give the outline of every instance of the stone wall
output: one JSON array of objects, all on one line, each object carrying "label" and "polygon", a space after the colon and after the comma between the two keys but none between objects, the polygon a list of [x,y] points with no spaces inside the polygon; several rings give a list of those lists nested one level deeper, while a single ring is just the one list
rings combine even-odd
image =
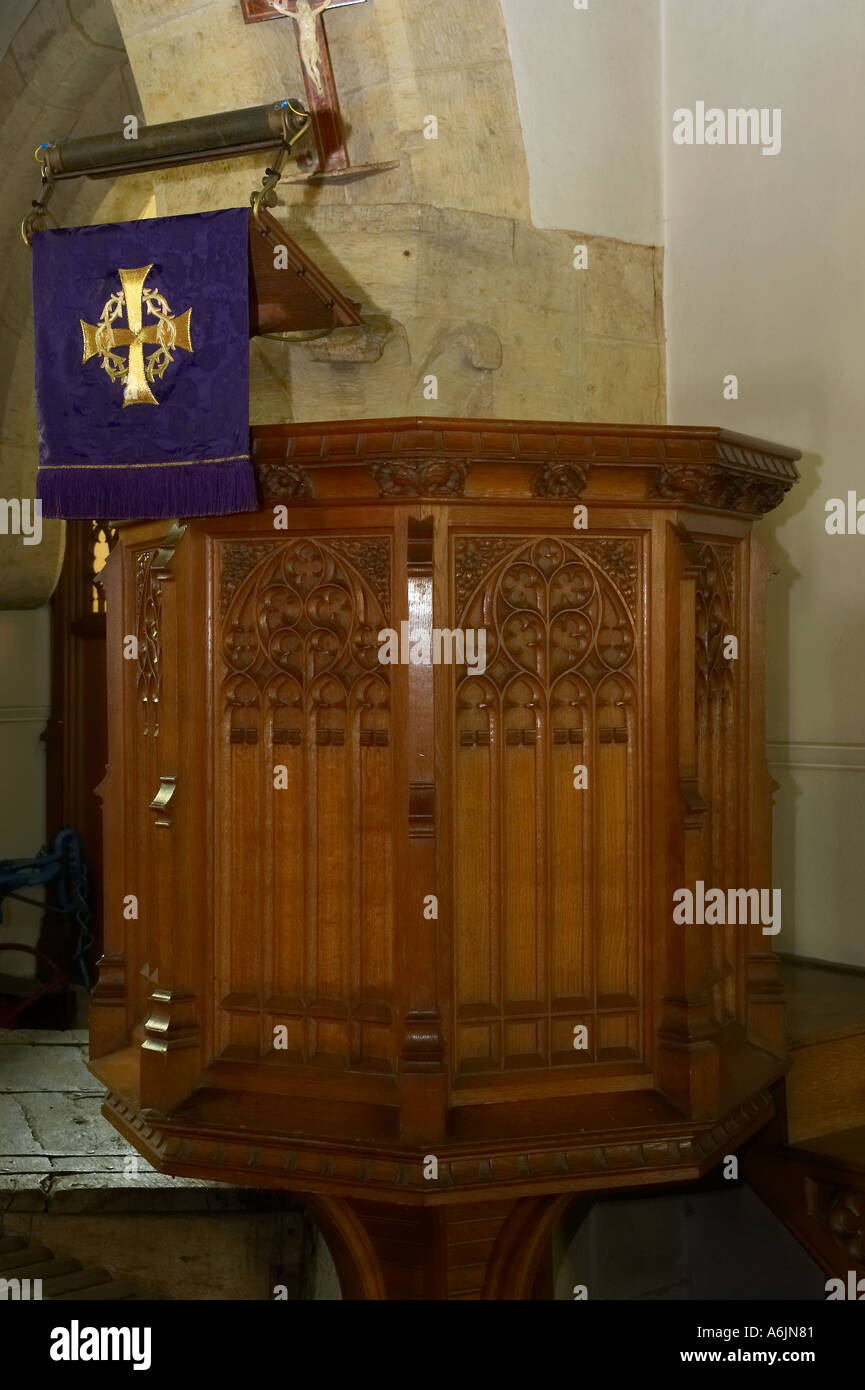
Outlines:
[{"label": "stone wall", "polygon": [[[141,112],[111,0],[78,0],[73,9],[62,0],[39,0],[29,8],[22,6],[22,20],[0,60],[0,141],[4,154],[0,170],[0,482],[0,498],[34,498],[37,452],[33,383],[33,349],[30,254],[20,235],[20,223],[39,191],[39,166],[33,155],[38,143],[119,128],[125,114]],[[24,546],[20,537],[0,534],[0,609],[24,609],[44,603],[57,581],[63,554],[63,522],[45,521],[41,545]],[[70,226],[138,215],[151,190],[134,179],[112,183],[78,180],[59,186],[50,205],[55,224]]]},{"label": "stone wall", "polygon": [[[353,165],[399,160],[399,167],[347,185],[310,185],[290,166],[275,214],[344,291],[360,302],[372,332],[341,331],[311,345],[256,339],[252,351],[253,421],[423,414],[661,422],[665,412],[661,249],[591,236],[591,229],[539,230],[530,221],[527,168],[506,33],[499,0],[369,0],[332,11],[325,19]],[[153,123],[303,94],[294,25],[289,19],[244,26],[237,0],[113,0],[147,117]],[[261,178],[262,161],[243,160],[173,171],[159,180],[159,211],[176,213],[246,202]],[[588,270],[573,268],[576,243],[588,245]],[[430,114],[438,119],[439,139],[426,140],[423,125]],[[550,132],[559,142],[563,178],[568,170],[565,132]],[[438,377],[438,399],[423,393],[428,376]]]},{"label": "stone wall", "polygon": [[[256,339],[251,352],[253,422],[414,414],[660,422],[665,414],[661,249],[593,236],[591,227],[538,230],[530,221],[528,174],[507,38],[499,0],[368,0],[332,11],[326,22],[353,164],[398,161],[398,168],[346,185],[310,185],[290,164],[275,215],[345,291],[361,302],[368,327],[306,344]],[[289,19],[244,26],[238,0],[113,0],[35,0],[0,62],[0,122],[6,155],[0,227],[3,312],[0,316],[0,496],[33,497],[36,461],[29,261],[17,228],[39,186],[33,150],[41,140],[119,129],[128,113],[154,124],[303,94],[293,23]],[[82,180],[59,186],[51,208],[61,226],[245,204],[263,174],[263,159],[247,158],[103,183]],[[24,547],[19,537],[0,537],[0,608],[23,608],[44,602],[56,581],[62,556],[62,524],[46,522],[41,546]],[[568,177],[568,132],[552,131],[564,177]],[[574,269],[573,247],[588,246],[588,269]],[[425,118],[437,116],[439,139],[424,139]],[[430,375],[438,378],[437,400],[424,387]]]}]

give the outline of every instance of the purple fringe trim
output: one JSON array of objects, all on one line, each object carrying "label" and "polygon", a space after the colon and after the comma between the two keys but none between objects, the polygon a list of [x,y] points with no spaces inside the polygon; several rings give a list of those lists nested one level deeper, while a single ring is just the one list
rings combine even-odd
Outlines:
[{"label": "purple fringe trim", "polygon": [[36,494],[42,502],[42,513],[44,518],[83,519],[140,520],[227,514],[257,510],[259,506],[255,474],[251,460],[161,467],[150,469],[107,469],[99,466],[75,465],[61,471],[38,470]]}]

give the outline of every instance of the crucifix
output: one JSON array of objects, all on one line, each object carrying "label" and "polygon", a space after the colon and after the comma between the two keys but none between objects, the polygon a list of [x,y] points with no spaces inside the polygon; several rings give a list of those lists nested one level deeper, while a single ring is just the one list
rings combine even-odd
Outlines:
[{"label": "crucifix", "polygon": [[318,168],[312,176],[318,181],[345,182],[399,166],[397,161],[358,166],[351,165],[346,147],[337,92],[324,23],[324,11],[367,2],[364,0],[240,0],[246,23],[288,17],[294,23],[308,107],[318,152]]}]

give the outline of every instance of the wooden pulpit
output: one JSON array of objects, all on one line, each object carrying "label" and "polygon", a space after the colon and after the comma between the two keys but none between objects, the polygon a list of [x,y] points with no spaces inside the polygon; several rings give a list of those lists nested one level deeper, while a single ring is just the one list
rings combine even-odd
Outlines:
[{"label": "wooden pulpit", "polygon": [[[529,1298],[553,1224],[574,1195],[697,1180],[773,1115],[771,1088],[785,1070],[784,1011],[772,936],[760,922],[680,925],[673,918],[679,888],[771,889],[770,786],[764,751],[765,556],[751,529],[796,481],[796,451],[717,429],[418,418],[272,426],[253,431],[262,509],[244,516],[125,524],[107,567],[109,766],[103,786],[106,950],[91,1013],[91,1067],[109,1089],[104,1113],[160,1171],[303,1193],[328,1239],[347,1298]],[[453,636],[485,633],[485,661],[472,661]],[[385,631],[409,640],[396,664],[379,660]]]}]

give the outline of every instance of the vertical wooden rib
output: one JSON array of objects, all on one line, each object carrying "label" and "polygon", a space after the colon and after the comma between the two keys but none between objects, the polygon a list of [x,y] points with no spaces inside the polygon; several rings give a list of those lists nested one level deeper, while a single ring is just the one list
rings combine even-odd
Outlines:
[{"label": "vertical wooden rib", "polygon": [[630,910],[630,870],[629,838],[632,831],[629,800],[629,745],[614,741],[600,742],[605,730],[611,734],[622,725],[623,715],[616,707],[616,696],[623,692],[623,684],[616,678],[608,678],[599,687],[596,705],[598,726],[598,777],[595,784],[597,877],[604,890],[599,894],[597,928],[599,1003],[608,1006],[630,994],[628,935],[632,925]]},{"label": "vertical wooden rib", "polygon": [[[255,727],[260,739],[254,746],[238,745],[229,749],[231,782],[228,882],[228,918],[231,928],[225,933],[230,944],[229,975],[220,994],[255,1005],[260,1001],[263,936],[260,915],[250,907],[258,901],[259,883],[263,868],[263,848],[259,818],[261,814],[262,768],[261,719],[256,712]],[[229,1041],[247,1048],[252,1046],[251,1016],[239,1017],[231,1015]],[[253,815],[248,814],[250,806],[256,808]]]},{"label": "vertical wooden rib", "polygon": [[[316,968],[315,999],[320,1005],[346,1001],[350,990],[350,915],[352,908],[350,889],[351,857],[345,855],[344,848],[351,835],[351,757],[345,746],[318,743],[316,747],[317,819],[316,824],[317,860]],[[348,1023],[320,1017],[316,1024],[316,1056],[331,1058],[344,1065],[348,1055]],[[320,710],[315,724],[319,737],[338,725],[348,737],[344,717],[338,721],[326,718]]]},{"label": "vertical wooden rib", "polygon": [[[446,1046],[442,1031],[438,916],[423,913],[423,896],[438,891],[439,771],[436,765],[436,688],[442,689],[433,664],[409,664],[400,688],[406,704],[399,790],[395,805],[400,824],[395,832],[401,849],[400,917],[405,925],[400,943],[399,969],[402,1010],[399,1062],[401,1138],[413,1142],[433,1145],[445,1133],[448,1089]],[[432,655],[432,633],[437,613],[448,612],[448,588],[434,592],[433,578],[436,544],[440,555],[446,548],[446,532],[437,533],[433,515],[423,507],[400,519],[398,546],[400,554],[398,605],[400,620],[406,604],[409,633],[425,634]]]},{"label": "vertical wooden rib", "polygon": [[[456,1000],[458,1013],[461,1004],[498,1005],[500,998],[496,983],[496,969],[493,939],[495,835],[493,818],[497,797],[493,764],[498,752],[497,722],[492,709],[479,719],[468,710],[458,710],[456,719],[454,840],[457,847],[460,870],[454,877],[454,938],[456,957]],[[487,731],[488,742],[461,744],[461,736],[483,731],[482,724]],[[463,702],[468,703],[471,694],[482,690],[480,681],[461,688]]]},{"label": "vertical wooden rib", "polygon": [[[549,794],[550,816],[548,831],[549,904],[546,918],[550,977],[550,1059],[559,1062],[576,1060],[572,1044],[575,1015],[582,1021],[594,1004],[594,992],[591,926],[592,863],[590,845],[591,805],[594,773],[590,690],[580,679],[571,674],[559,681],[553,691],[549,762]],[[589,787],[584,791],[574,788],[574,768],[580,764],[588,768]],[[554,1015],[569,1015],[557,1020]]]},{"label": "vertical wooden rib", "polygon": [[[276,858],[266,848],[274,844],[274,827],[278,801],[288,793],[274,788],[274,767],[277,761],[272,740],[273,722],[265,695],[262,710],[260,754],[257,748],[261,791],[254,818],[258,823],[259,836],[263,847],[262,866],[263,903],[260,915],[261,947],[261,978],[258,985],[259,999],[263,1007],[273,986],[277,958],[274,939],[278,914],[275,899],[276,873]],[[268,1035],[267,1019],[263,1012],[259,1015],[259,1057],[270,1051],[271,1039]]]},{"label": "vertical wooden rib", "polygon": [[[304,907],[306,882],[307,824],[303,812],[305,797],[305,759],[303,743],[285,741],[290,734],[299,741],[303,736],[302,692],[291,677],[283,677],[274,687],[275,702],[270,723],[271,732],[272,764],[286,767],[286,789],[273,794],[270,841],[274,884],[274,911],[272,921],[274,973],[273,992],[279,1000],[301,1001],[304,994]],[[295,1022],[288,1050],[294,1053],[301,1048],[300,1025]],[[280,742],[273,741],[278,730]]]},{"label": "vertical wooden rib", "polygon": [[[376,690],[388,711],[368,726],[387,734],[387,745],[361,744],[359,736],[363,723],[358,710],[358,786],[355,817],[361,851],[357,865],[358,881],[356,933],[353,945],[355,998],[361,1001],[392,1001],[393,989],[392,932],[380,930],[382,921],[389,923],[393,920],[392,881],[393,873],[390,811],[392,794],[392,723],[389,710],[389,695],[383,682],[376,682]],[[361,1043],[360,1052],[365,1056],[368,1049]]]},{"label": "vertical wooden rib", "polygon": [[[539,1008],[540,982],[538,968],[538,875],[543,871],[545,848],[539,841],[540,823],[540,775],[541,739],[546,731],[538,712],[543,693],[532,681],[519,676],[505,692],[505,703],[517,706],[505,713],[503,759],[505,766],[505,783],[502,801],[502,904],[501,937],[502,1000],[505,1020],[520,1012],[514,1006]],[[516,1053],[507,1036],[528,1038],[529,1031],[505,1026],[503,1062]],[[535,702],[535,713],[528,707],[530,699]],[[509,741],[515,736],[521,738],[519,744]]]}]

